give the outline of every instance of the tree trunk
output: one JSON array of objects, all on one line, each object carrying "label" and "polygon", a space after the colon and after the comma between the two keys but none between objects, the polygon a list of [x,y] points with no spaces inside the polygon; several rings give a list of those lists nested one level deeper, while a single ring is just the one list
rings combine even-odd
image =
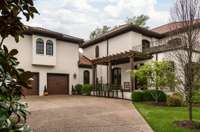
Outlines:
[{"label": "tree trunk", "polygon": [[192,122],[192,88],[189,88],[189,95],[188,104],[189,116],[189,120],[191,124]]}]

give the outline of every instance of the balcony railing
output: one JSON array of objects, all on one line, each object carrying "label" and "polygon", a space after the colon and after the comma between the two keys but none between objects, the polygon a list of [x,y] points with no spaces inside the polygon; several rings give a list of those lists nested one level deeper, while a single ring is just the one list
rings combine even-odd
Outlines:
[{"label": "balcony railing", "polygon": [[183,46],[180,39],[173,39],[168,41],[166,40],[161,40],[155,41],[150,43],[150,47],[148,47],[142,48],[142,45],[133,46],[132,49],[132,50],[142,52],[153,54],[154,54],[167,51],[179,49],[184,47],[184,44]]}]

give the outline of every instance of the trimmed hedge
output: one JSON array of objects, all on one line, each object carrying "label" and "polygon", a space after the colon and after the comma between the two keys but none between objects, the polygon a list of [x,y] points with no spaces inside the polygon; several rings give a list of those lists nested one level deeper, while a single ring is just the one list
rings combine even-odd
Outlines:
[{"label": "trimmed hedge", "polygon": [[161,102],[166,102],[167,98],[167,96],[163,91],[157,90],[145,90],[143,91],[136,91],[132,93],[132,101],[135,102],[150,101],[155,101],[155,98],[157,94],[158,96],[158,101]]},{"label": "trimmed hedge", "polygon": [[137,92],[133,92],[132,95],[132,101],[137,102],[141,102],[143,99],[143,94],[145,94],[141,91],[135,91]]}]

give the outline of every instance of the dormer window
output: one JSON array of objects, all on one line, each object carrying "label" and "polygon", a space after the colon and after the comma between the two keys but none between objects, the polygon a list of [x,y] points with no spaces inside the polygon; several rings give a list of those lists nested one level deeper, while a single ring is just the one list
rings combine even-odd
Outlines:
[{"label": "dormer window", "polygon": [[147,40],[142,40],[142,51],[146,50],[146,49],[150,48],[150,42]]},{"label": "dormer window", "polygon": [[97,59],[99,56],[99,46],[96,46],[95,49],[95,55]]},{"label": "dormer window", "polygon": [[43,39],[39,38],[36,40],[36,53],[39,54],[44,54],[44,43]]},{"label": "dormer window", "polygon": [[54,56],[53,55],[53,41],[49,40],[47,40],[46,45],[46,55]]}]

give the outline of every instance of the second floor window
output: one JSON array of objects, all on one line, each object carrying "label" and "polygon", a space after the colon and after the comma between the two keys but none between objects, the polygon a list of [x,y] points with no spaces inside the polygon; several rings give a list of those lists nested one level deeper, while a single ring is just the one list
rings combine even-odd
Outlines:
[{"label": "second floor window", "polygon": [[48,40],[46,44],[46,55],[50,55],[53,56],[53,41],[49,40]]},{"label": "second floor window", "polygon": [[40,38],[39,37],[36,41],[36,53],[39,54],[44,54],[44,41]]},{"label": "second floor window", "polygon": [[95,49],[95,55],[97,59],[99,56],[99,46],[96,46]]},{"label": "second floor window", "polygon": [[147,40],[142,40],[142,50],[144,50],[150,48],[150,42]]}]

